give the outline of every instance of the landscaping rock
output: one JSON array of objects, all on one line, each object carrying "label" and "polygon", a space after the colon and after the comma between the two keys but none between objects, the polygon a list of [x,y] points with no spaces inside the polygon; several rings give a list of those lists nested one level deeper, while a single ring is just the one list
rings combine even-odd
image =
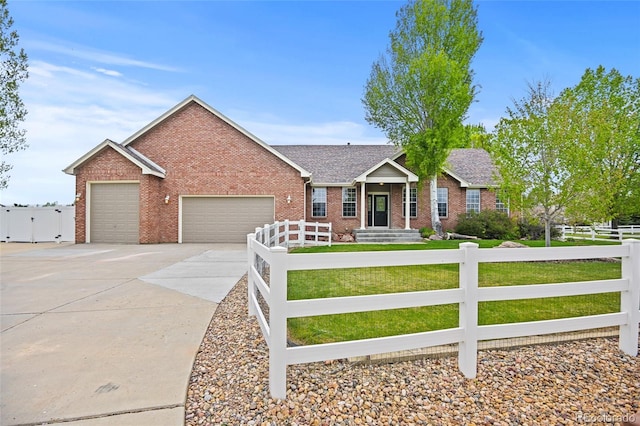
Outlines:
[{"label": "landscaping rock", "polygon": [[525,245],[517,242],[508,241],[504,241],[496,248],[526,248],[529,247]]},{"label": "landscaping rock", "polygon": [[217,308],[195,360],[185,405],[185,425],[405,425],[537,425],[620,424],[640,409],[640,359],[623,354],[618,348],[617,338],[601,338],[551,345],[529,346],[508,350],[479,351],[477,378],[467,380],[459,371],[457,357],[428,358],[382,365],[356,364],[340,361],[288,366],[287,371],[287,400],[275,400],[270,397],[268,378],[268,349],[256,320],[247,316],[246,278],[243,278]]}]

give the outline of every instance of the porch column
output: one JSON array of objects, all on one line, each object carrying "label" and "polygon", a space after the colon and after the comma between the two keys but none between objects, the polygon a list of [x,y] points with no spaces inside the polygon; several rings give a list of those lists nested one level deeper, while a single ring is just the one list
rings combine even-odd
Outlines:
[{"label": "porch column", "polygon": [[364,181],[362,182],[361,183],[361,224],[360,229],[365,229],[365,219],[367,215],[367,211],[366,196],[365,191],[366,193],[366,182]]},{"label": "porch column", "polygon": [[410,197],[410,184],[409,179],[407,176],[406,183],[406,188],[405,201],[406,199],[405,208],[405,229],[410,229]]}]

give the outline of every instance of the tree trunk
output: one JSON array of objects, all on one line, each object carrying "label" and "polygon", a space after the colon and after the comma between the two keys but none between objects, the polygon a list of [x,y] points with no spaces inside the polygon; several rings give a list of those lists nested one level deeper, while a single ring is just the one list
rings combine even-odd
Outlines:
[{"label": "tree trunk", "polygon": [[550,247],[551,245],[551,218],[547,217],[546,216],[544,220],[545,226],[545,247]]},{"label": "tree trunk", "polygon": [[430,197],[431,201],[430,204],[431,208],[432,228],[438,236],[444,237],[444,234],[438,212],[437,187],[437,175],[435,175],[431,178],[430,185]]}]

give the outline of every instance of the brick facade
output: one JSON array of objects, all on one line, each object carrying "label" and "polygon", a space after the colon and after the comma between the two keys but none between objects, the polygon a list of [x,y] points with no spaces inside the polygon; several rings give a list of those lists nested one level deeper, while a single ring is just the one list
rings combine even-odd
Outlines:
[{"label": "brick facade", "polygon": [[[350,233],[361,226],[361,216],[367,214],[367,206],[361,206],[361,184],[356,184],[356,217],[343,217],[342,186],[327,186],[327,217],[313,217],[312,212],[312,183],[300,167],[282,156],[194,97],[190,97],[121,145],[110,142],[96,152],[92,151],[65,171],[76,175],[76,192],[83,195],[76,201],[76,243],[87,242],[87,225],[86,212],[91,184],[101,182],[139,182],[139,243],[164,243],[179,242],[180,202],[182,196],[273,196],[275,203],[275,220],[305,220],[332,223],[334,234]],[[439,187],[448,189],[448,216],[441,219],[445,231],[454,229],[459,215],[466,212],[466,190],[458,180],[444,173],[438,180]],[[366,193],[385,193],[389,195],[389,228],[405,228],[405,220],[402,206],[403,184],[382,182],[366,184]],[[410,228],[431,227],[429,186],[427,181],[418,193],[417,217],[410,219]],[[485,188],[481,188],[481,209],[495,209],[495,194]],[[125,157],[130,154],[135,157],[137,152],[143,155],[140,160]],[[404,167],[404,155],[394,160]],[[309,166],[321,164],[314,161]]]},{"label": "brick facade", "polygon": [[[179,213],[179,197],[186,195],[269,195],[275,198],[275,219],[303,218],[304,212],[304,180],[298,171],[238,130],[197,103],[191,102],[153,127],[128,145],[165,169],[166,175],[165,179],[142,173],[141,169],[112,149],[106,149],[76,169],[76,192],[85,194],[87,182],[128,180],[140,182],[140,243],[178,242]],[[86,242],[86,197],[81,197],[76,206],[76,242]],[[164,199],[168,194],[170,202],[165,204]],[[286,202],[290,195],[292,202]]]}]

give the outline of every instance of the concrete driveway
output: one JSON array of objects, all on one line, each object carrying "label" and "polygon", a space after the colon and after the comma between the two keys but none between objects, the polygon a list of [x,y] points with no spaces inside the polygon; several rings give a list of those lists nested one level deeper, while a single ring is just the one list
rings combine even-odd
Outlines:
[{"label": "concrete driveway", "polygon": [[83,425],[184,425],[184,404],[192,363],[217,304],[246,271],[246,251],[243,245],[224,246],[187,244],[139,245],[109,245],[37,244],[1,243],[0,347],[0,425],[32,425],[61,423]]}]

